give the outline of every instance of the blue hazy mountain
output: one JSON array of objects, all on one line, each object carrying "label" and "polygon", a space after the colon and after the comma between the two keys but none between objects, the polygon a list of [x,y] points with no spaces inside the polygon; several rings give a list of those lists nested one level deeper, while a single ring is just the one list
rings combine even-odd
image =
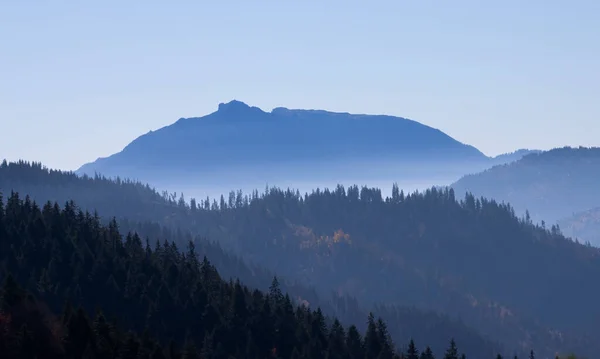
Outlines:
[{"label": "blue hazy mountain", "polygon": [[597,247],[600,247],[600,206],[594,208],[576,213],[560,220],[558,222],[563,233],[583,243],[588,243]]},{"label": "blue hazy mountain", "polygon": [[514,162],[496,166],[479,173],[465,176],[452,185],[457,194],[471,192],[477,196],[482,196],[510,203],[519,214],[524,214],[528,210],[532,220],[553,223],[589,209],[600,207],[600,191],[597,184],[600,177],[600,148],[577,148],[565,147],[539,153],[531,153]]},{"label": "blue hazy mountain", "polygon": [[392,181],[428,182],[422,186],[448,183],[457,179],[462,175],[487,168],[495,162],[472,146],[461,143],[439,130],[408,119],[393,116],[338,113],[319,110],[297,110],[276,107],[270,113],[235,100],[219,105],[216,112],[197,118],[182,118],[171,125],[138,137],[120,152],[84,165],[79,169],[78,173],[128,177],[179,190],[199,186],[222,186],[221,191],[244,185],[263,186],[267,183],[282,186],[302,187],[301,183],[308,183],[307,188],[348,181],[376,185],[381,181],[391,185]]},{"label": "blue hazy mountain", "polygon": [[519,160],[525,156],[531,154],[538,154],[542,152],[541,150],[520,149],[513,152],[498,155],[492,158],[490,162],[491,166],[498,165],[508,164]]}]

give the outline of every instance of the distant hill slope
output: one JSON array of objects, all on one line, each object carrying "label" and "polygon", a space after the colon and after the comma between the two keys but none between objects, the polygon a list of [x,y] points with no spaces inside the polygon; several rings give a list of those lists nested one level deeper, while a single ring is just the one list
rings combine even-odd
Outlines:
[{"label": "distant hill slope", "polygon": [[[422,194],[405,195],[396,188],[390,198],[383,198],[380,190],[354,187],[323,190],[304,196],[296,192],[271,189],[246,195],[232,191],[228,197],[195,201],[193,206],[178,205],[176,196],[158,202],[146,202],[151,198],[159,197],[138,186],[123,185],[103,179],[79,179],[71,174],[65,174],[64,184],[59,179],[61,173],[26,167],[18,172],[19,165],[13,165],[13,170],[0,173],[0,179],[14,185],[0,185],[4,189],[18,186],[22,194],[35,192],[38,198],[59,193],[63,196],[82,197],[88,207],[96,202],[110,211],[110,196],[129,198],[115,203],[114,213],[131,213],[137,217],[172,225],[219,242],[227,250],[233,250],[249,262],[259,263],[283,277],[313,286],[322,299],[334,291],[337,295],[355,297],[362,308],[378,304],[403,308],[415,306],[421,321],[407,319],[411,316],[400,309],[397,321],[393,310],[375,311],[390,323],[390,332],[401,343],[422,330],[429,330],[428,338],[440,336],[440,345],[444,346],[446,333],[463,333],[459,340],[477,358],[491,357],[482,340],[460,328],[454,321],[457,317],[486,337],[501,341],[509,350],[526,351],[534,347],[539,357],[553,357],[556,351],[574,351],[590,355],[600,352],[600,345],[593,339],[599,328],[600,311],[596,304],[600,299],[600,290],[590,284],[600,275],[599,250],[570,242],[553,229],[547,230],[516,218],[510,207],[468,196],[461,202],[456,201],[453,191],[433,189]],[[421,324],[429,321],[422,316],[423,310],[443,313],[454,319],[446,322],[435,319],[425,328]],[[347,318],[352,315],[342,314],[347,305],[343,302],[334,306],[338,317]]]},{"label": "distant hill slope", "polygon": [[586,211],[583,211],[562,219],[558,221],[558,223],[565,234],[574,238],[576,238],[581,242],[588,243],[595,246],[600,247],[600,206]]},{"label": "distant hill slope", "polygon": [[441,131],[411,120],[394,116],[339,113],[317,110],[295,110],[279,107],[267,112],[235,100],[225,104],[220,104],[216,112],[197,118],[183,118],[171,125],[138,137],[120,152],[84,165],[78,170],[78,174],[117,176],[139,179],[162,187],[189,188],[190,184],[200,185],[228,183],[229,187],[240,188],[243,183],[237,180],[243,172],[245,182],[252,182],[261,188],[266,183],[281,185],[287,180],[337,183],[348,178],[363,183],[372,183],[376,179],[392,180],[401,177],[409,178],[437,176],[438,184],[451,182],[463,174],[489,167],[490,159],[474,147],[459,142]]},{"label": "distant hill slope", "polygon": [[499,165],[508,164],[513,162],[519,160],[525,156],[531,154],[538,154],[543,151],[537,150],[524,149],[520,149],[513,152],[502,154],[491,158],[490,165],[494,166]]},{"label": "distant hill slope", "polygon": [[514,207],[518,214],[523,214],[527,209],[534,221],[544,220],[550,224],[579,212],[600,206],[600,190],[598,190],[598,179],[600,175],[600,148],[576,148],[564,147],[541,153],[532,153],[513,163],[496,166],[480,173],[465,176],[451,186],[459,195],[471,191],[474,195],[508,202]]},{"label": "distant hill slope", "polygon": [[[219,217],[218,202],[192,200],[193,208],[186,204],[181,195],[156,192],[153,188],[138,182],[126,180],[112,180],[98,176],[90,177],[80,177],[72,173],[48,169],[40,164],[21,161],[17,163],[0,163],[0,197],[9,198],[12,191],[18,192],[23,200],[28,196],[39,203],[38,208],[48,201],[63,204],[73,199],[80,208],[91,211],[96,209],[104,224],[113,216],[117,217],[120,231],[125,233],[130,231],[138,233],[142,239],[148,238],[151,246],[157,241],[172,240],[181,248],[185,248],[187,241],[195,237],[196,251],[201,257],[206,255],[219,271],[224,279],[237,278],[250,287],[267,290],[275,273],[263,265],[256,265],[249,256],[242,260],[240,255],[232,254],[230,242],[219,233],[215,233],[216,238],[211,238],[215,227],[224,222]],[[296,301],[308,303],[311,307],[320,306],[327,315],[335,315],[345,323],[355,324],[362,330],[366,329],[366,317],[371,307],[375,314],[386,319],[391,337],[401,345],[412,338],[419,342],[428,341],[435,353],[441,354],[452,336],[474,357],[489,357],[501,350],[501,346],[483,337],[479,332],[450,316],[406,306],[389,305],[382,303],[377,306],[358,302],[346,293],[333,292],[331,287],[317,293],[310,287],[302,283],[303,278],[280,276],[282,289]],[[277,256],[271,256],[278,244],[273,242],[272,246],[263,246],[263,254],[277,262]],[[262,236],[256,235],[249,238],[253,242]],[[231,239],[237,241],[237,233],[232,233]],[[3,261],[0,257],[0,275]],[[280,263],[285,264],[285,256]],[[218,240],[222,245],[211,241]]]},{"label": "distant hill slope", "polygon": [[[326,318],[321,309],[294,305],[293,299],[283,293],[275,278],[268,292],[259,292],[239,282],[225,281],[206,257],[200,257],[191,244],[185,252],[167,242],[155,246],[145,245],[137,234],[121,234],[114,225],[101,226],[97,219],[85,214],[69,204],[63,208],[50,204],[41,208],[13,193],[4,204],[0,198],[0,284],[0,354],[3,359],[42,358],[46,359],[157,358],[183,359],[202,358],[300,358],[301,353],[309,353],[304,358],[375,358],[400,359],[400,352],[394,353],[395,346],[390,338],[387,324],[371,315],[365,320],[367,328],[362,336],[355,326],[344,328],[336,318]],[[54,315],[61,307],[65,309],[60,317]],[[25,292],[16,281],[24,284],[30,293]],[[95,312],[94,320],[87,318]],[[455,341],[448,348],[455,348]]]}]

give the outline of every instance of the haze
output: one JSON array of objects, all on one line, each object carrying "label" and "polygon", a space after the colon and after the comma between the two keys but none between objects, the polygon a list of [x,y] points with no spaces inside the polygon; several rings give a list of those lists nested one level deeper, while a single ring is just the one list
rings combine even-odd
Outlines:
[{"label": "haze", "polygon": [[[599,5],[597,1],[507,1],[490,3],[471,0],[447,2],[399,1],[360,2],[356,1],[249,2],[241,1],[202,2],[184,1],[178,3],[105,1],[93,4],[74,2],[3,2],[0,6],[0,130],[4,135],[0,144],[0,155],[9,159],[39,160],[50,167],[73,170],[88,161],[117,152],[140,134],[165,126],[181,117],[202,116],[215,110],[215,104],[236,98],[269,111],[272,107],[315,108],[358,113],[382,113],[407,117],[440,129],[457,139],[492,155],[524,147],[544,149],[565,145],[592,145],[597,143],[600,111],[597,101],[600,83]],[[29,145],[22,147],[23,135]]]},{"label": "haze", "polygon": [[128,358],[429,359],[490,358],[569,359],[598,358],[600,323],[600,255],[600,105],[600,3],[596,1],[337,1],[107,1],[101,2],[4,1],[0,5],[0,354],[4,358]]}]

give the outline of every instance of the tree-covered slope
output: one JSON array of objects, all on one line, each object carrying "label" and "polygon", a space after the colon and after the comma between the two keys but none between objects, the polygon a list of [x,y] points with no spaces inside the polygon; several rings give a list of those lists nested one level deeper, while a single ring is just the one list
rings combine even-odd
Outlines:
[{"label": "tree-covered slope", "polygon": [[[594,353],[600,350],[592,339],[600,316],[596,304],[600,295],[596,287],[583,284],[593,282],[600,273],[598,251],[567,240],[554,228],[545,229],[518,218],[509,206],[468,196],[461,202],[457,201],[453,191],[433,189],[424,193],[405,195],[394,187],[391,198],[382,198],[380,190],[354,187],[346,189],[340,187],[334,190],[320,190],[305,196],[293,191],[270,189],[263,193],[254,192],[248,195],[234,192],[217,200],[193,201],[192,207],[171,200],[137,213],[151,221],[175,224],[182,229],[219,242],[224,249],[235,251],[246,260],[257,263],[283,276],[315,287],[320,296],[325,297],[333,290],[341,296],[356,297],[362,307],[379,304],[390,306],[416,306],[420,309],[434,310],[462,320],[466,324],[516,350],[536,348],[542,353],[550,354],[562,349]],[[119,211],[127,213],[127,207],[144,208],[140,203],[123,203]],[[97,191],[98,202],[109,208],[102,191]],[[89,184],[89,193],[94,193],[93,180],[81,179]],[[117,184],[102,179],[108,188]],[[41,177],[48,175],[48,171],[38,170]],[[38,184],[32,187],[40,190],[39,195],[44,195]],[[163,206],[169,211],[157,212]],[[81,206],[94,206],[93,201]]]},{"label": "tree-covered slope", "polygon": [[402,195],[395,191],[395,197],[383,199],[379,190],[353,187],[346,191],[341,187],[332,191],[318,191],[305,197],[290,191],[273,190],[240,206],[225,204],[223,209],[199,212],[198,228],[210,228],[208,235],[287,276],[300,278],[321,290],[329,288],[356,296],[362,303],[378,301],[390,304],[417,304],[421,307],[458,315],[468,324],[512,346],[535,343],[551,352],[563,348],[577,348],[596,333],[600,313],[594,303],[600,299],[598,288],[582,284],[594,281],[600,274],[599,252],[564,238],[555,227],[546,229],[516,217],[511,207],[469,196],[462,202],[457,202],[452,191],[431,190],[421,194]]},{"label": "tree-covered slope", "polygon": [[[0,347],[4,358],[196,358],[399,358],[385,322],[370,315],[366,320],[366,331],[363,337],[355,326],[345,327],[335,318],[327,318],[320,309],[309,309],[305,306],[294,306],[291,298],[283,293],[275,278],[268,293],[252,290],[238,282],[224,281],[206,258],[200,260],[191,241],[186,252],[180,252],[175,244],[145,245],[137,234],[129,234],[123,239],[114,224],[102,226],[96,218],[67,203],[64,209],[49,203],[41,208],[35,203],[12,194],[5,203],[0,201],[0,277],[5,284],[0,294]],[[453,340],[445,356],[450,359],[458,359],[458,352]],[[411,342],[406,354],[413,358],[418,354]],[[51,316],[66,304],[62,318]],[[22,283],[34,296],[27,295],[17,283]],[[428,349],[422,359],[431,359]],[[87,318],[97,312],[93,323]]]},{"label": "tree-covered slope", "polygon": [[[212,229],[200,224],[200,212],[207,210],[197,208],[195,200],[193,209],[183,202],[176,200],[177,196],[160,195],[147,186],[133,182],[100,178],[80,178],[72,174],[45,169],[42,165],[22,162],[0,166],[0,190],[9,193],[14,189],[42,203],[49,200],[64,203],[72,199],[81,200],[79,206],[90,211],[97,209],[102,223],[128,231],[138,232],[143,241],[148,238],[152,248],[157,240],[165,247],[164,240],[183,245],[194,239],[196,253],[202,256],[207,256],[225,279],[238,278],[251,287],[266,290],[269,286],[274,274],[273,270],[265,268],[266,263],[256,256],[253,261],[248,256],[244,262],[207,236]],[[312,307],[321,306],[326,314],[336,315],[344,324],[356,324],[359,329],[366,330],[364,319],[368,314],[369,308],[388,322],[390,334],[397,343],[405,343],[411,338],[421,342],[427,341],[436,354],[443,351],[452,336],[469,352],[480,357],[486,357],[499,350],[499,346],[491,341],[482,338],[480,334],[451,316],[445,316],[411,307],[390,305],[378,302],[377,308],[357,302],[352,296],[342,292],[332,292],[331,288],[320,291],[319,295],[301,283],[303,278],[282,276],[281,286],[283,291],[289,294],[295,303],[304,303]],[[272,252],[273,248],[265,248],[265,256]],[[113,214],[118,218],[117,222],[109,221]],[[196,203],[204,209],[204,201]],[[215,209],[220,206],[214,202]]]},{"label": "tree-covered slope", "polygon": [[462,195],[466,192],[470,192],[476,195],[510,203],[520,215],[528,210],[534,222],[544,220],[549,223],[554,223],[558,220],[568,217],[576,213],[600,206],[600,193],[597,189],[597,180],[600,175],[600,148],[574,148],[566,147],[545,152],[530,154],[515,162],[508,164],[496,166],[483,172],[465,176],[451,186],[456,192]]},{"label": "tree-covered slope", "polygon": [[515,161],[519,160],[525,156],[531,154],[537,154],[543,152],[539,150],[521,149],[515,151],[498,155],[492,158],[490,162],[490,166],[509,164]]},{"label": "tree-covered slope", "polygon": [[[599,294],[595,287],[582,284],[599,276],[598,251],[572,242],[561,236],[556,229],[543,229],[516,217],[510,207],[470,196],[461,202],[457,202],[452,191],[429,190],[425,193],[405,195],[395,188],[391,198],[382,198],[380,190],[354,187],[346,189],[340,187],[334,190],[320,190],[305,197],[294,191],[271,189],[246,195],[234,192],[222,198],[193,201],[193,207],[170,199],[144,209],[144,204],[121,202],[118,211],[125,213],[135,208],[138,216],[202,236],[218,242],[224,249],[234,251],[247,261],[258,263],[284,277],[316,288],[319,296],[327,298],[332,290],[343,296],[355,296],[362,307],[380,304],[388,306],[415,306],[422,310],[433,310],[460,319],[488,337],[499,340],[510,349],[519,350],[535,347],[543,353],[553,353],[559,349],[598,350],[590,339],[597,328],[598,316],[596,303]],[[39,179],[17,182],[22,189],[38,190],[39,199],[53,191]],[[110,210],[111,204],[105,198],[104,190],[95,193],[92,179],[80,179],[90,185],[87,194],[97,193],[99,204]],[[124,184],[98,178],[110,191],[121,191]],[[49,171],[38,168],[39,177],[50,176]],[[94,208],[94,201],[81,203],[83,208]],[[570,293],[579,293],[581,297],[574,298]]]},{"label": "tree-covered slope", "polygon": [[571,216],[566,217],[559,220],[558,223],[565,234],[570,236],[583,243],[589,244],[600,248],[600,207],[595,207],[595,208],[579,212]]}]

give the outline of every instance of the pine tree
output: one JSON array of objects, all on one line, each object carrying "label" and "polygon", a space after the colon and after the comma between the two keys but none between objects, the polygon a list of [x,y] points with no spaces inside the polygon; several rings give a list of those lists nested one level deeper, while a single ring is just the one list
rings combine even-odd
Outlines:
[{"label": "pine tree", "polygon": [[368,318],[367,325],[367,329],[364,340],[365,354],[367,358],[377,358],[377,357],[381,351],[381,345],[378,334],[373,313],[370,313]]},{"label": "pine tree", "polygon": [[435,358],[431,349],[428,345],[425,350],[421,353],[420,359],[435,359]]},{"label": "pine tree", "polygon": [[364,344],[361,336],[356,327],[353,325],[349,327],[346,337],[346,346],[349,352],[353,358],[361,358],[361,359],[365,357]]},{"label": "pine tree", "polygon": [[447,350],[445,354],[444,359],[458,359],[458,350],[455,342],[454,339],[451,339],[450,346]]},{"label": "pine tree", "polygon": [[418,349],[417,349],[413,339],[411,339],[409,343],[405,357],[407,359],[419,359],[419,353]]},{"label": "pine tree", "polygon": [[400,195],[399,188],[397,184],[398,183],[394,183],[392,187],[392,202],[395,203],[399,203],[400,201]]},{"label": "pine tree", "polygon": [[379,343],[380,347],[380,351],[379,358],[384,359],[392,359],[394,355],[393,343],[390,335],[388,331],[386,323],[380,318],[377,321],[376,325],[378,336]]},{"label": "pine tree", "polygon": [[340,323],[336,318],[330,331],[328,340],[329,344],[327,350],[327,358],[334,359],[340,358],[339,359],[343,358],[343,355],[346,350],[345,341],[345,334],[344,329]]},{"label": "pine tree", "polygon": [[277,277],[275,276],[272,281],[271,285],[269,289],[269,297],[270,297],[272,301],[271,305],[275,307],[281,305],[283,301],[284,297],[280,287],[280,285]]}]

